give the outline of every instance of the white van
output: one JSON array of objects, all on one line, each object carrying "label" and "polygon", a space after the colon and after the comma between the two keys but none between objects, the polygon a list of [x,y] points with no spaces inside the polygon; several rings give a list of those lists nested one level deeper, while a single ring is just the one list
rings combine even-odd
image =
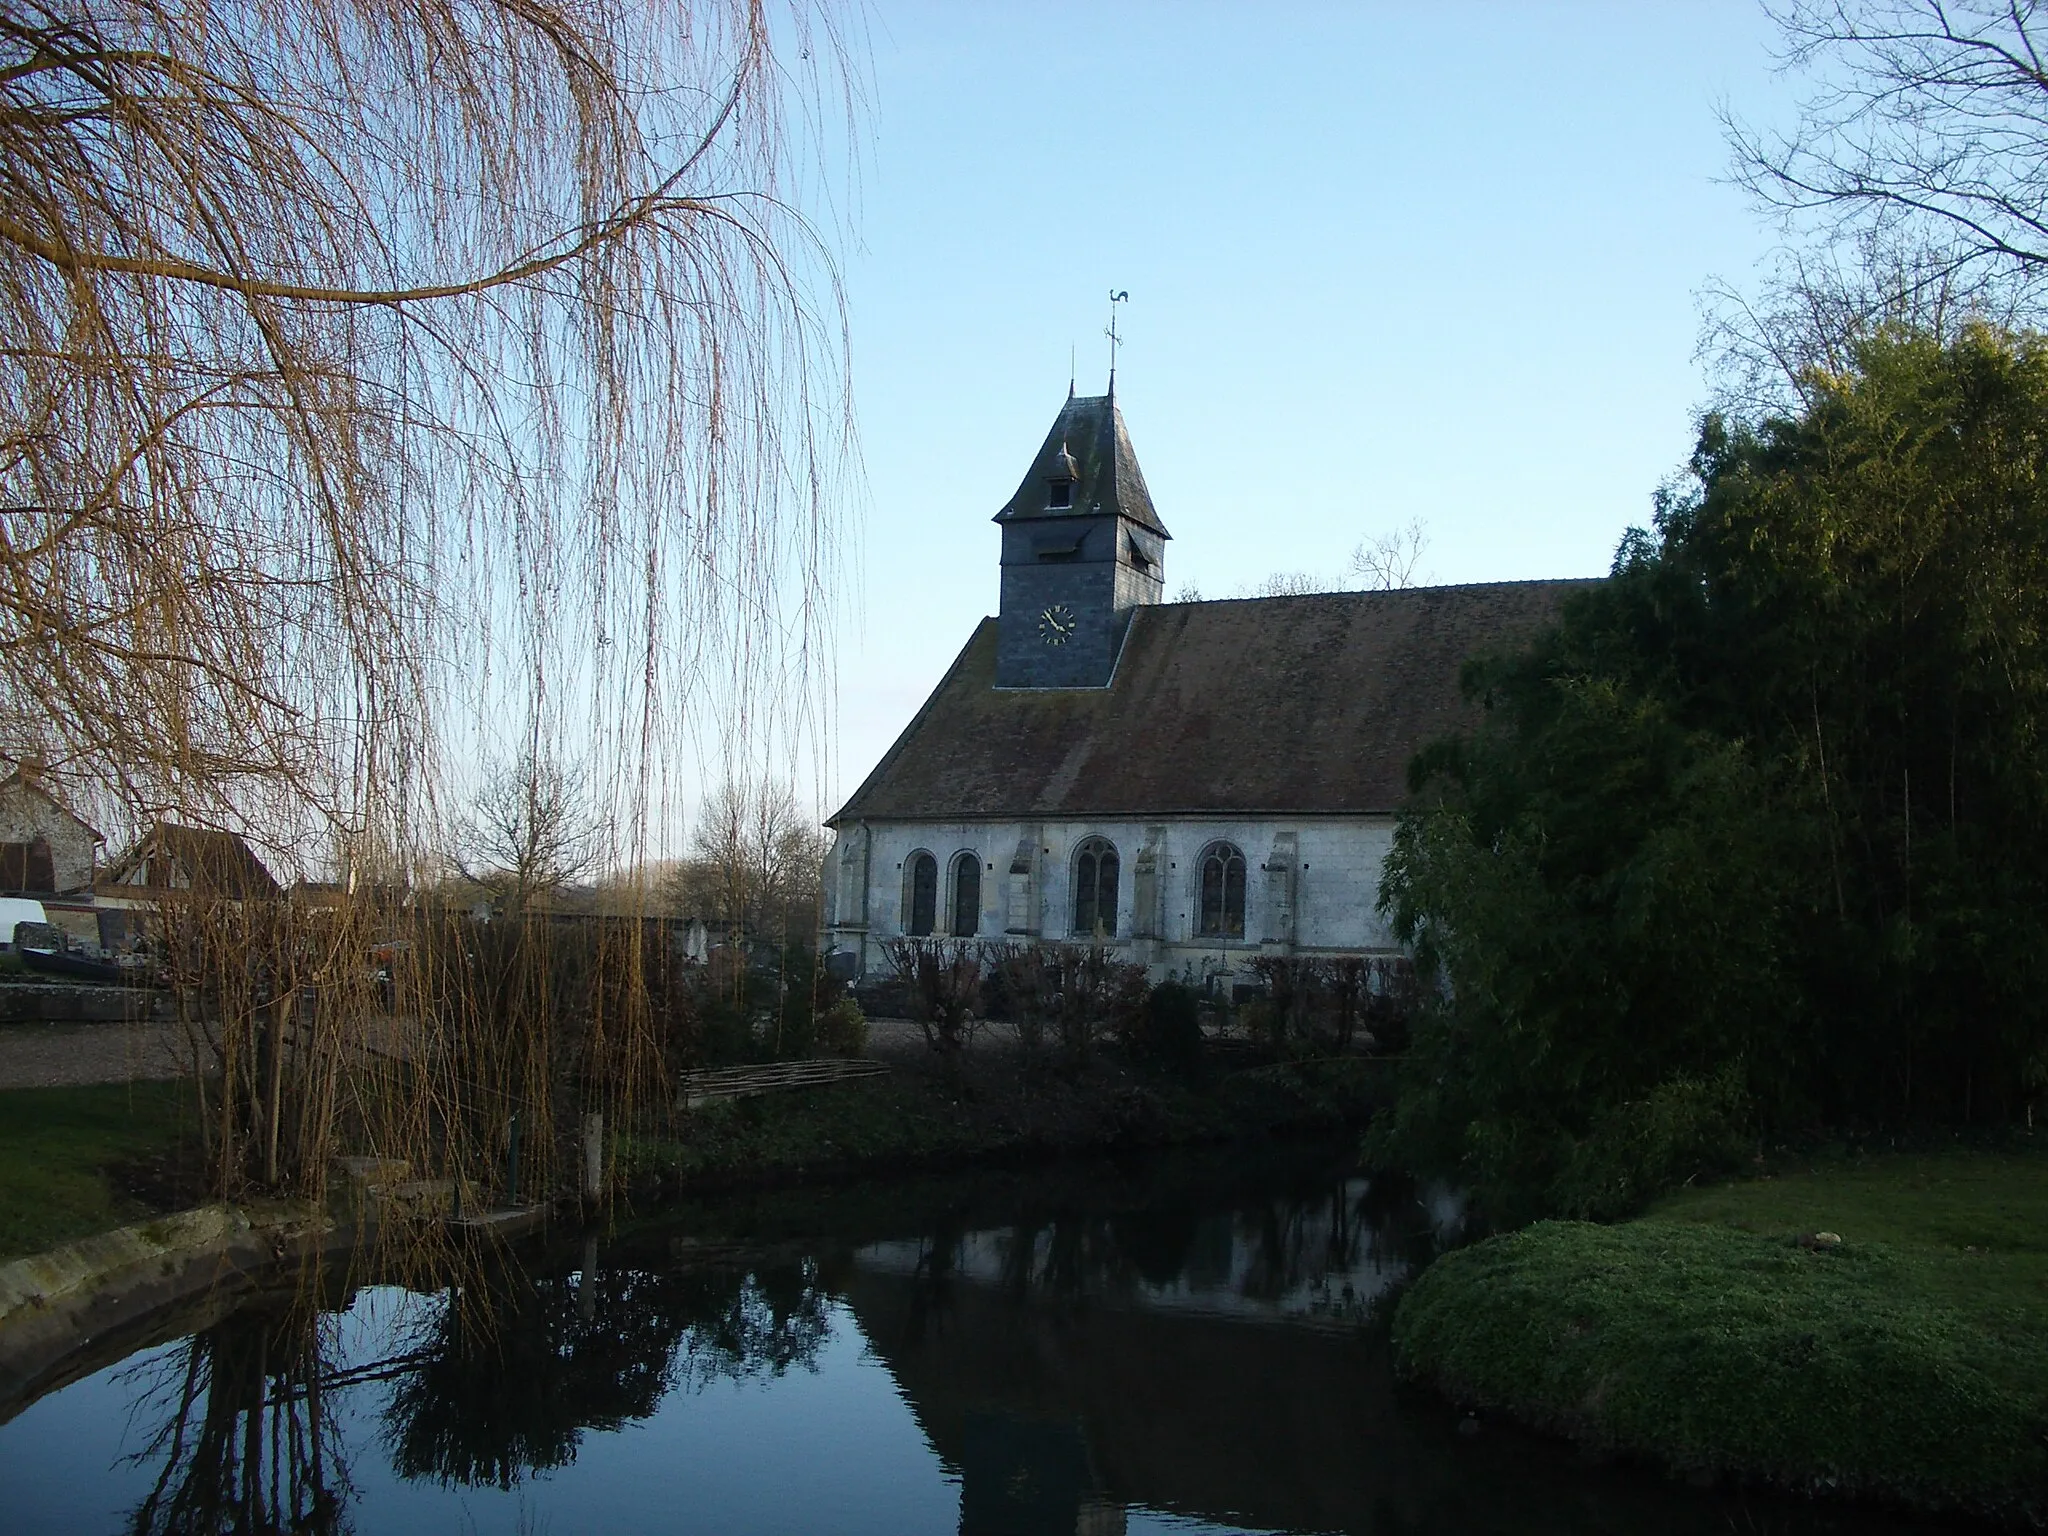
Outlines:
[{"label": "white van", "polygon": [[35,899],[12,897],[0,897],[0,953],[12,953],[14,948],[14,936],[16,925],[23,922],[44,923],[48,921],[43,905]]}]

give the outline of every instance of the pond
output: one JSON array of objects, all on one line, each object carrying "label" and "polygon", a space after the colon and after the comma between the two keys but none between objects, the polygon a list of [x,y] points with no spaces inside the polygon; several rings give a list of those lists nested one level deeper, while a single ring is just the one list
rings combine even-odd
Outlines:
[{"label": "pond", "polygon": [[188,1336],[140,1350],[33,1403],[0,1428],[0,1529],[9,1532],[856,1532],[1024,1536],[1159,1532],[1539,1533],[1918,1532],[1938,1527],[1675,1485],[1646,1470],[1584,1465],[1570,1446],[1471,1420],[1391,1380],[1382,1305],[1434,1250],[1460,1236],[1461,1204],[1448,1190],[1357,1172],[1342,1150],[1296,1146],[807,1191],[690,1208],[544,1247],[435,1291],[330,1281],[254,1298]]}]

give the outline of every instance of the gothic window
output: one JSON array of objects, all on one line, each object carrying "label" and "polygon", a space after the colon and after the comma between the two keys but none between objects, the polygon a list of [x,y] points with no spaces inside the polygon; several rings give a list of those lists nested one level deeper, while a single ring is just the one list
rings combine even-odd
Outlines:
[{"label": "gothic window", "polygon": [[1079,936],[1091,936],[1099,927],[1104,937],[1113,937],[1116,932],[1119,861],[1115,846],[1102,838],[1089,838],[1081,844],[1075,858],[1072,932]]},{"label": "gothic window", "polygon": [[978,853],[966,852],[956,856],[951,881],[949,930],[953,937],[973,937],[979,930],[981,899],[981,865]]},{"label": "gothic window", "polygon": [[1246,863],[1242,851],[1230,842],[1216,842],[1205,848],[1199,862],[1199,923],[1197,932],[1200,936],[1241,939],[1245,934]]},{"label": "gothic window", "polygon": [[929,852],[920,851],[913,854],[907,863],[905,909],[907,916],[905,932],[912,936],[929,936],[933,934],[936,922],[938,875],[936,860]]}]

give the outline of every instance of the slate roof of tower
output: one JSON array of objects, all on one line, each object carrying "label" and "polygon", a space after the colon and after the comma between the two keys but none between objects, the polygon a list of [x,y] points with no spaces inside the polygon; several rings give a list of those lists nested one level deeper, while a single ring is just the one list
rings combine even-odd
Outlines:
[{"label": "slate roof of tower", "polygon": [[[1000,523],[1029,518],[1052,518],[1118,512],[1164,537],[1170,537],[1155,510],[1113,394],[1101,397],[1069,397],[1018,489],[993,520]],[[1048,486],[1055,476],[1063,450],[1073,459],[1076,475],[1071,508],[1056,509],[1048,506]]]},{"label": "slate roof of tower", "polygon": [[997,619],[985,618],[918,715],[831,823],[870,819],[928,820],[1391,812],[1405,800],[1407,763],[1422,746],[1476,718],[1460,690],[1460,666],[1475,652],[1512,645],[1552,621],[1565,597],[1592,582],[1548,581],[1158,605],[1137,608],[1111,684],[1099,689],[995,689]]}]

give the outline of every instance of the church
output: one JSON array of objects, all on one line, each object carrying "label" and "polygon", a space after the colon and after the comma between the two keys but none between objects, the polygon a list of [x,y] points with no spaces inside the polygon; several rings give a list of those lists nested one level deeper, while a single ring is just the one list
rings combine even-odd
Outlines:
[{"label": "church", "polygon": [[999,614],[980,623],[934,691],[854,795],[830,819],[824,942],[849,972],[887,971],[884,944],[903,936],[1022,942],[1104,942],[1159,976],[1220,977],[1260,955],[1388,955],[1399,948],[1374,906],[1413,754],[1474,718],[1458,684],[1464,658],[1538,631],[1580,581],[1543,581],[1174,603],[1164,602],[1167,529],[1149,494],[1114,394],[1068,398],[1015,493],[994,517],[1001,535]]}]

